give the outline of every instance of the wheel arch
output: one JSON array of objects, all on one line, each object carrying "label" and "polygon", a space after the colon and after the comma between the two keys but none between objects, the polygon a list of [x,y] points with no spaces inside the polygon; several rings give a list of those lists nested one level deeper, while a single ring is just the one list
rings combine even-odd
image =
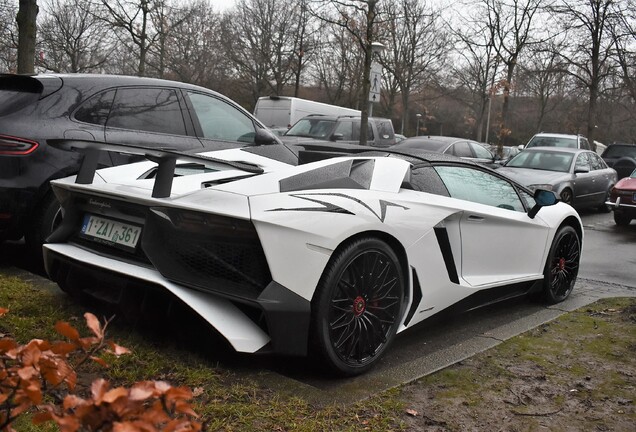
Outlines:
[{"label": "wheel arch", "polygon": [[[406,308],[412,296],[410,288],[411,275],[406,250],[398,239],[386,232],[374,230],[365,231],[359,232],[341,241],[331,255],[329,262],[344,248],[359,238],[370,237],[376,238],[385,242],[396,254],[403,274],[405,287],[404,300],[401,313],[402,318],[406,312]],[[317,295],[317,289],[313,294],[311,299],[312,307]],[[328,268],[329,264],[324,267]]]}]

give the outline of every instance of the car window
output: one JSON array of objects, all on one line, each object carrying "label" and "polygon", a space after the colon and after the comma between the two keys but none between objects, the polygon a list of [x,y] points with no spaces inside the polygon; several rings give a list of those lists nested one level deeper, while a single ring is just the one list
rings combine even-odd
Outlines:
[{"label": "car window", "polygon": [[435,170],[430,165],[425,167],[412,167],[411,170],[409,184],[405,185],[410,187],[415,190],[435,194],[437,195],[450,196],[448,190]]},{"label": "car window", "polygon": [[76,111],[74,116],[76,120],[83,122],[105,126],[111,109],[115,94],[115,90],[110,90],[93,96],[81,104],[80,106]]},{"label": "car window", "polygon": [[604,152],[602,156],[610,158],[631,157],[636,158],[636,145],[629,145],[631,146],[623,145],[610,145]]},{"label": "car window", "polygon": [[390,140],[395,138],[393,127],[391,122],[387,120],[381,120],[376,122],[379,136],[379,139],[386,140]]},{"label": "car window", "polygon": [[350,141],[354,140],[353,133],[353,123],[346,121],[338,122],[334,131],[334,134],[342,134],[342,140]]},{"label": "car window", "polygon": [[193,92],[188,92],[188,96],[194,109],[195,115],[198,120],[202,130],[203,138],[253,143],[255,135],[255,127],[251,118],[235,107],[222,100],[204,94]]},{"label": "car window", "polygon": [[[353,128],[353,140],[357,141],[358,140],[360,139],[360,126],[361,124],[359,120],[355,120],[357,121],[352,122]],[[369,121],[368,126],[367,137],[367,141],[372,141],[374,140],[374,136],[371,123]]]},{"label": "car window", "polygon": [[576,138],[564,137],[537,136],[534,136],[527,145],[526,148],[537,147],[558,147],[577,148],[577,142]]},{"label": "car window", "polygon": [[593,170],[599,170],[607,168],[607,166],[601,157],[594,153],[590,153],[589,156],[592,169]]},{"label": "car window", "polygon": [[465,167],[445,166],[437,166],[435,169],[444,183],[451,197],[505,209],[525,212],[525,209],[514,187],[507,181],[489,173],[477,169]]},{"label": "car window", "polygon": [[456,156],[461,157],[473,158],[473,155],[467,142],[463,141],[462,142],[458,142],[452,145],[452,147],[448,149],[445,153],[449,153]]},{"label": "car window", "polygon": [[588,140],[585,138],[581,137],[580,140],[580,148],[588,150],[591,150],[591,147]]},{"label": "car window", "polygon": [[507,167],[512,167],[527,168],[560,172],[569,172],[573,159],[573,154],[553,151],[529,150],[527,151],[522,151],[506,164]]},{"label": "car window", "polygon": [[575,170],[583,169],[587,169],[590,170],[590,166],[587,153],[582,153],[578,155],[578,156],[575,163]]},{"label": "car window", "polygon": [[469,143],[475,154],[477,158],[486,159],[492,159],[493,157],[489,150],[478,144],[474,143]]},{"label": "car window", "polygon": [[125,88],[117,90],[110,115],[106,123],[107,127],[114,127],[127,129],[178,135],[186,135],[185,126],[176,91],[172,89],[158,88]]}]

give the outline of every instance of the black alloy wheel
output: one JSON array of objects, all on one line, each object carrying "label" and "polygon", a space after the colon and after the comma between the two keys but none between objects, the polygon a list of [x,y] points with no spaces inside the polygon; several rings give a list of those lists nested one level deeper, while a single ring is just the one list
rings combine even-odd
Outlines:
[{"label": "black alloy wheel", "polygon": [[355,375],[365,372],[373,366],[389,346],[398,328],[404,297],[404,279],[398,257],[388,245],[379,239],[367,237],[356,240],[335,254],[328,265],[321,279],[314,302],[312,322],[314,347],[329,369],[341,375]]},{"label": "black alloy wheel", "polygon": [[573,198],[572,191],[568,188],[567,188],[562,191],[561,190],[560,197],[561,201],[567,204],[572,205]]},{"label": "black alloy wheel", "polygon": [[546,264],[544,272],[544,299],[550,304],[558,303],[566,299],[572,291],[577,278],[579,267],[581,245],[578,233],[570,226],[563,226],[557,232],[554,238]]}]

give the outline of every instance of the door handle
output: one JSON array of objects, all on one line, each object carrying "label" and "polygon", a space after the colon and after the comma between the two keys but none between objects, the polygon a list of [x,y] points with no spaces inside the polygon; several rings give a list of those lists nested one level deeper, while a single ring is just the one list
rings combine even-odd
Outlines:
[{"label": "door handle", "polygon": [[480,216],[473,215],[469,215],[468,217],[468,221],[471,222],[483,222],[484,220],[484,218]]}]

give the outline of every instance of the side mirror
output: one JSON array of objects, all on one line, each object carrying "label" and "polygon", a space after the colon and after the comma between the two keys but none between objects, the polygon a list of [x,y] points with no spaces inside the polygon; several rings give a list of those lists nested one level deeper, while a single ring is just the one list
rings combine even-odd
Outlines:
[{"label": "side mirror", "polygon": [[254,143],[257,145],[264,145],[275,144],[280,143],[279,139],[270,131],[266,129],[257,128],[254,138]]},{"label": "side mirror", "polygon": [[542,189],[535,190],[534,197],[536,204],[528,213],[528,215],[532,220],[542,207],[555,205],[558,201],[557,197],[554,192]]},{"label": "side mirror", "polygon": [[525,145],[518,145],[518,148],[520,151],[524,149],[525,147]]},{"label": "side mirror", "polygon": [[575,167],[575,171],[574,172],[575,174],[584,173],[588,173],[590,172],[590,168],[588,167]]},{"label": "side mirror", "polygon": [[343,140],[344,139],[344,135],[341,133],[334,133],[335,134],[332,134],[331,139],[332,141],[336,141]]}]

